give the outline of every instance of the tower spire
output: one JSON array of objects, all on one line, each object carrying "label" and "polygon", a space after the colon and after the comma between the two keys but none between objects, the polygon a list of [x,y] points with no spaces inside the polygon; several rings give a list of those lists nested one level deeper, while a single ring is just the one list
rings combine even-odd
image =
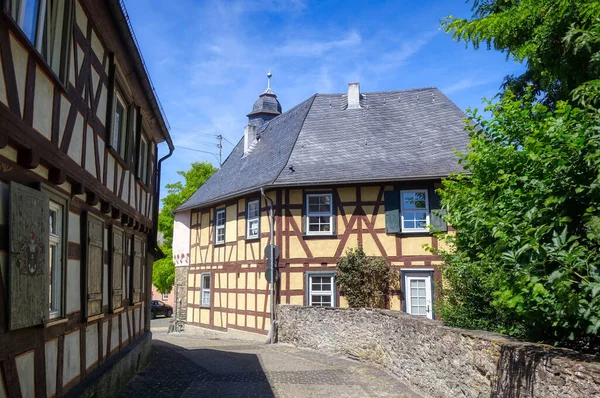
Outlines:
[{"label": "tower spire", "polygon": [[272,74],[269,69],[268,73],[267,74],[268,82],[268,86],[266,91],[264,92],[267,93],[272,93],[271,86],[271,80]]}]

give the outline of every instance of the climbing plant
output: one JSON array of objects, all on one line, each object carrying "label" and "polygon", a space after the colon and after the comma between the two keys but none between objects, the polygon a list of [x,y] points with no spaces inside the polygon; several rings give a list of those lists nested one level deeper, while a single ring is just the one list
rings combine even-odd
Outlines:
[{"label": "climbing plant", "polygon": [[398,284],[399,279],[397,271],[388,266],[384,258],[380,257],[368,257],[361,246],[359,244],[357,248],[351,248],[347,250],[345,256],[341,257],[337,264],[337,283],[340,290],[340,294],[346,298],[350,307],[355,308],[387,308],[390,295],[394,286]]}]

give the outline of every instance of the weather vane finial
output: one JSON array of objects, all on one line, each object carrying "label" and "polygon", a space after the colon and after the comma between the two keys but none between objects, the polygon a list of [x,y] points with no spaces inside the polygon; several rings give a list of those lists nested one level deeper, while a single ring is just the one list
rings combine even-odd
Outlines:
[{"label": "weather vane finial", "polygon": [[267,91],[271,91],[271,80],[272,74],[269,68],[268,74],[267,72],[268,82],[268,86]]}]

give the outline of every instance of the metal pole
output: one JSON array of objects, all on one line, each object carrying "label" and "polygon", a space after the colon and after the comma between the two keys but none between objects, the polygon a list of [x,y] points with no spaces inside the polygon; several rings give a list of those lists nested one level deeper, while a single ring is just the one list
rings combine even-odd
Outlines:
[{"label": "metal pole", "polygon": [[274,229],[273,206],[273,202],[271,198],[267,196],[261,187],[261,195],[266,198],[269,202],[270,206],[269,212],[270,224],[270,240],[271,244],[270,249],[270,256],[271,260],[270,262],[271,276],[272,280],[270,284],[270,320],[272,332],[270,335],[270,343],[274,345],[274,293],[275,275],[275,271],[274,264],[275,266],[274,251]]},{"label": "metal pole", "polygon": [[221,168],[222,164],[222,154],[221,156],[222,150],[222,135],[218,134],[217,137],[219,142],[217,146],[219,150],[219,165]]}]

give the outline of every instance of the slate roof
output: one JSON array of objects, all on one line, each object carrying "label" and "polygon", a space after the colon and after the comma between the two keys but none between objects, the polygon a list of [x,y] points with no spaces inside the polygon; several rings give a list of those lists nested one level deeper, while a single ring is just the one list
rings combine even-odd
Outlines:
[{"label": "slate roof", "polygon": [[436,87],[411,90],[361,93],[361,109],[347,109],[347,94],[316,94],[293,108],[270,121],[258,131],[261,138],[251,154],[243,158],[243,137],[218,171],[181,206],[178,211],[203,206],[258,190],[263,187],[421,179],[443,177],[462,170],[453,149],[463,152],[467,150],[468,134],[463,130],[465,114]]}]

